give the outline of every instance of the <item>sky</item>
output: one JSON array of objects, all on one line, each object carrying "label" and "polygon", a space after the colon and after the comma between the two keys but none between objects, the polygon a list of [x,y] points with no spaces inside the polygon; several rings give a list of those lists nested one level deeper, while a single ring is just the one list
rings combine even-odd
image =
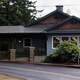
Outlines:
[{"label": "sky", "polygon": [[67,14],[73,15],[79,17],[80,17],[80,0],[31,0],[34,1],[38,1],[36,2],[37,10],[43,10],[43,12],[37,14],[38,17],[41,17],[55,10],[56,9],[56,5],[63,5],[64,6],[63,10],[64,8],[64,12],[69,13]]}]

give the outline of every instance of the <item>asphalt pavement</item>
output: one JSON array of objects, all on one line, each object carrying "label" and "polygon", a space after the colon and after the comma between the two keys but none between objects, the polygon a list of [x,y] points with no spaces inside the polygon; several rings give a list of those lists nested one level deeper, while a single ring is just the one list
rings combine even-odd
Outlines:
[{"label": "asphalt pavement", "polygon": [[21,64],[7,63],[0,63],[0,73],[5,74],[12,75],[17,77],[24,78],[26,80],[80,80],[80,69],[71,68],[54,66],[48,66],[40,65],[26,64]]}]

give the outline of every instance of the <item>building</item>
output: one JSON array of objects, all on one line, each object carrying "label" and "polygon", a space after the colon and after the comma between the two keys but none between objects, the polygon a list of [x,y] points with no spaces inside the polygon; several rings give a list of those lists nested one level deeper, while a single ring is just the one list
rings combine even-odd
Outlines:
[{"label": "building", "polygon": [[[62,5],[58,5],[57,7],[56,5],[56,10],[45,16],[38,20],[34,23],[29,26],[23,27],[25,26],[0,26],[0,52],[1,56],[0,58],[1,60],[4,59],[14,60],[14,56],[16,56],[16,58],[25,57],[30,57],[30,55],[33,55],[36,50],[36,52],[37,54],[34,56],[40,56],[42,57],[50,54],[53,53],[53,52],[59,43],[60,44],[62,41],[67,40],[73,40],[74,37],[77,41],[78,46],[80,46],[80,19],[74,16],[71,16],[66,13],[63,12],[63,7]],[[13,57],[10,53],[15,53],[15,54]],[[11,58],[12,58],[13,59],[8,59]],[[11,57],[9,56],[11,55]]]}]

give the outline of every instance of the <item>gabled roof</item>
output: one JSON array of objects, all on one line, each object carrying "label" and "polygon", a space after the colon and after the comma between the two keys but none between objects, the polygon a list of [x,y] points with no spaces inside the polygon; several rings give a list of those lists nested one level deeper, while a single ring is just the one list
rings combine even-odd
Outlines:
[{"label": "gabled roof", "polygon": [[[74,33],[75,32],[80,33],[79,31],[80,31],[80,30],[75,29],[77,30],[75,30],[71,29],[73,30],[59,30],[60,26],[61,27],[68,22],[73,23],[80,23],[80,18],[74,17],[76,16],[71,16],[63,12],[55,10],[56,11],[54,11],[47,15],[43,17],[31,25],[26,27],[22,26],[0,26],[0,33],[70,33],[68,32],[72,33],[70,32]],[[61,19],[64,18],[63,20],[58,23],[54,24],[46,24],[48,25],[44,24],[46,25],[42,24],[39,24],[40,22],[46,20],[49,16],[53,16],[61,18]]]},{"label": "gabled roof", "polygon": [[58,24],[54,25],[55,24],[43,25],[34,25],[26,27],[22,26],[0,26],[0,33],[80,33],[80,30],[79,29],[73,30],[75,29],[69,30],[58,30],[58,28],[62,27],[62,25],[66,24],[68,22],[76,23],[80,23],[80,18],[74,17],[76,16],[72,16],[68,18]]},{"label": "gabled roof", "polygon": [[65,24],[68,23],[68,22],[73,24],[73,23],[77,24],[75,23],[80,23],[80,18],[73,16],[72,16],[66,19],[60,23],[53,26],[49,28],[45,29],[46,32],[53,33],[51,32],[56,33],[54,32],[59,33],[65,32],[63,33],[67,33],[71,32],[69,33],[74,32],[72,33],[78,32],[78,34],[80,30],[79,29],[73,30],[75,29],[67,30],[57,30]]},{"label": "gabled roof", "polygon": [[61,11],[58,11],[56,10],[48,14],[43,17],[42,17],[35,22],[30,25],[35,25],[40,23],[42,21],[46,20],[46,19],[51,16],[60,17],[64,18],[63,17],[65,18],[69,18],[71,16],[69,15],[68,14]]},{"label": "gabled roof", "polygon": [[79,18],[75,16],[71,16],[71,18],[66,22],[75,23],[80,23],[80,18]]}]

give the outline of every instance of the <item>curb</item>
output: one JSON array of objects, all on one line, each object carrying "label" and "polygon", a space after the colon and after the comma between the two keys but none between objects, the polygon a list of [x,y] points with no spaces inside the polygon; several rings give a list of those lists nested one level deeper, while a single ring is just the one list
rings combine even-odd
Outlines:
[{"label": "curb", "polygon": [[50,66],[54,67],[52,66],[59,67],[63,67],[74,68],[78,68],[79,70],[80,66],[80,65],[67,64],[58,64],[46,63],[31,63],[25,62],[21,61],[23,62],[17,61],[0,61],[0,63],[9,63],[22,64],[28,64],[39,65],[46,66]]},{"label": "curb", "polygon": [[49,66],[61,67],[65,67],[74,68],[80,68],[80,65],[75,65],[63,64],[58,64],[46,63],[38,63],[34,65],[38,65]]}]

